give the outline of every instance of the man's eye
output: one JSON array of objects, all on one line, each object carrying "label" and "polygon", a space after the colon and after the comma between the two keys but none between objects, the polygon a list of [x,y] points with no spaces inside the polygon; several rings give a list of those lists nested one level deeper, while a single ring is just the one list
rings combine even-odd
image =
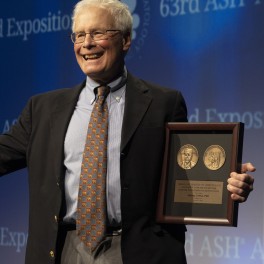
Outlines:
[{"label": "man's eye", "polygon": [[99,37],[97,36],[102,36],[104,33],[100,31],[94,31],[93,34],[94,36]]},{"label": "man's eye", "polygon": [[77,33],[76,36],[77,40],[79,38],[81,38],[86,35],[84,34],[86,33],[84,33],[80,32],[82,33]]}]

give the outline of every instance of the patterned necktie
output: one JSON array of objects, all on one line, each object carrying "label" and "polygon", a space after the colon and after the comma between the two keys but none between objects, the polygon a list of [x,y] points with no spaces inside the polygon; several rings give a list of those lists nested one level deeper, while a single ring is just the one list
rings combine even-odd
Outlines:
[{"label": "patterned necktie", "polygon": [[105,234],[106,222],[106,183],[107,161],[107,143],[108,121],[108,110],[106,100],[106,98],[110,90],[108,86],[101,86],[97,88],[98,96],[92,111],[89,124],[84,152],[80,178],[76,225],[77,229],[77,234],[84,243],[92,252],[102,240]]}]

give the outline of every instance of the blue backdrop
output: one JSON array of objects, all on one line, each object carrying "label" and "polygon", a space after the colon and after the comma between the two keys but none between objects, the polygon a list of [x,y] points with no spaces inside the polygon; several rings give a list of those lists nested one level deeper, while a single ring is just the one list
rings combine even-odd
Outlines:
[{"label": "blue backdrop", "polygon": [[[189,109],[189,120],[193,122],[234,122],[241,121],[245,123],[243,161],[252,161],[257,168],[255,189],[246,204],[240,205],[238,227],[188,226],[186,249],[189,264],[206,263],[242,264],[264,263],[264,221],[263,192],[264,108],[263,104],[264,92],[264,0],[125,0],[134,16],[133,45],[126,59],[128,69],[136,75],[150,81],[182,91]],[[31,95],[80,83],[85,78],[76,62],[72,44],[69,37],[71,25],[71,11],[76,1],[31,0],[27,1],[10,0],[0,2],[0,74],[1,78],[0,99],[0,133],[7,131],[16,120],[26,102]],[[3,264],[24,263],[28,216],[27,171],[23,170],[1,178],[0,195],[0,259]]]}]

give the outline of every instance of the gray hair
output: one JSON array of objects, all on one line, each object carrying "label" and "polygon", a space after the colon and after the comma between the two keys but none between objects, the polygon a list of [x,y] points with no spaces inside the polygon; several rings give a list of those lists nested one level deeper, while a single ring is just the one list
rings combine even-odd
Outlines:
[{"label": "gray hair", "polygon": [[124,33],[132,33],[133,19],[131,14],[127,5],[123,3],[118,0],[80,0],[75,6],[73,11],[72,20],[72,31],[74,31],[76,18],[81,10],[85,7],[93,6],[98,7],[104,9],[112,15],[114,19],[115,27],[120,30]]}]

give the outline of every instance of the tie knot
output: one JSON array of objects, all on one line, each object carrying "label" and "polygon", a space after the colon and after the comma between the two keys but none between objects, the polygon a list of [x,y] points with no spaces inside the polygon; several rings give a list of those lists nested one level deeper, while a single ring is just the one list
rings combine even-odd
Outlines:
[{"label": "tie knot", "polygon": [[107,97],[110,91],[110,90],[109,86],[99,86],[97,89],[97,91],[98,97],[103,96],[105,98]]}]

